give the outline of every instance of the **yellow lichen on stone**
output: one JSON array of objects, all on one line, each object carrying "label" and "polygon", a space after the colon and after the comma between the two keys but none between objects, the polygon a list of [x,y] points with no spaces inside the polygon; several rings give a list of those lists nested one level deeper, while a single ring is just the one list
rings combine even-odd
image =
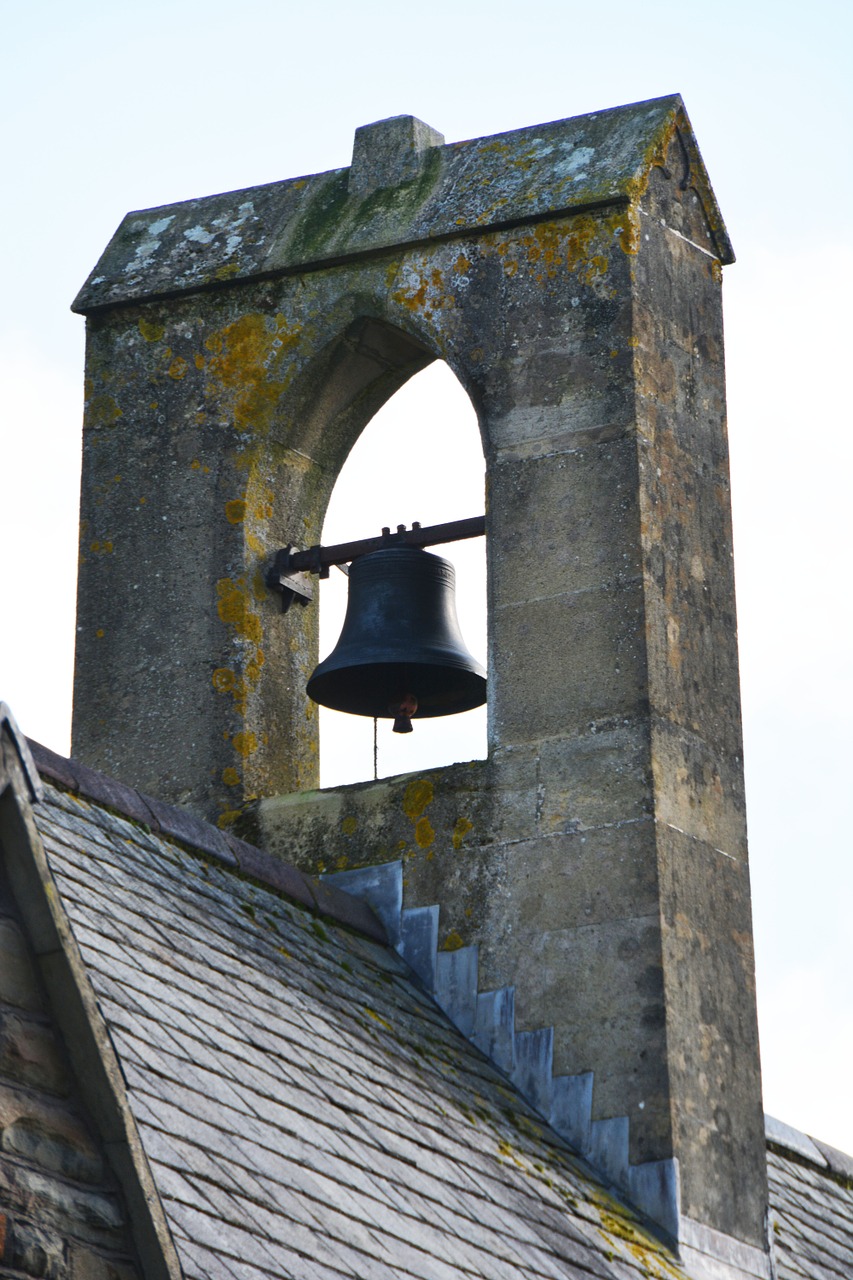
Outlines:
[{"label": "yellow lichen on stone", "polygon": [[104,394],[93,396],[86,406],[86,421],[89,426],[96,427],[113,426],[124,415],[113,396]]},{"label": "yellow lichen on stone", "polygon": [[241,778],[239,771],[235,768],[230,766],[224,769],[222,773],[222,779],[226,786],[235,786],[239,785]]},{"label": "yellow lichen on stone", "polygon": [[242,499],[233,499],[225,503],[226,518],[230,524],[236,524],[240,523],[245,519],[246,511],[246,502]]},{"label": "yellow lichen on stone", "polygon": [[299,341],[302,326],[290,323],[281,313],[273,319],[259,313],[249,313],[208,337],[204,345],[211,354],[207,367],[213,393],[218,389],[224,391],[229,399],[234,425],[238,431],[265,434],[271,425],[277,403],[287,384],[287,380],[278,376],[282,353]]},{"label": "yellow lichen on stone", "polygon": [[165,326],[161,323],[151,321],[141,316],[138,322],[138,329],[141,335],[147,342],[152,343],[160,341],[164,335],[165,331]]},{"label": "yellow lichen on stone", "polygon": [[232,826],[241,815],[240,810],[234,809],[229,809],[220,814],[217,820],[217,826],[222,829]]},{"label": "yellow lichen on stone", "polygon": [[178,355],[171,363],[168,370],[168,376],[177,381],[183,379],[189,368],[188,362]]},{"label": "yellow lichen on stone", "polygon": [[415,838],[416,842],[420,848],[429,848],[433,843],[435,839],[435,832],[428,818],[424,816],[417,821],[415,828]]},{"label": "yellow lichen on stone", "polygon": [[358,820],[353,814],[344,818],[341,823],[341,831],[346,836],[350,836],[354,834],[358,826]]},{"label": "yellow lichen on stone", "polygon": [[639,252],[640,236],[639,215],[635,208],[628,208],[622,212],[614,222],[613,233],[618,240],[620,247],[625,254],[634,256]]},{"label": "yellow lichen on stone", "polygon": [[459,849],[467,832],[473,828],[473,823],[462,815],[457,820],[455,824],[452,836],[452,845],[455,850]]},{"label": "yellow lichen on stone", "polygon": [[411,782],[407,785],[403,799],[403,812],[413,821],[417,820],[432,801],[434,796],[433,783],[428,779],[418,779]]},{"label": "yellow lichen on stone", "polygon": [[263,636],[263,630],[260,617],[252,608],[247,586],[244,578],[233,579],[225,578],[217,581],[218,613],[223,623],[232,627],[236,635],[248,640],[259,647]]},{"label": "yellow lichen on stone", "polygon": [[442,945],[442,950],[447,951],[455,951],[460,949],[465,945],[462,936],[455,930],[451,930],[447,935]]},{"label": "yellow lichen on stone", "polygon": [[390,1023],[382,1017],[376,1011],[366,1005],[364,1008],[365,1012],[369,1018],[378,1023],[388,1031],[392,1032],[392,1027]]},{"label": "yellow lichen on stone", "polygon": [[254,754],[257,750],[257,738],[254,732],[248,731],[239,731],[232,739],[232,744],[235,750],[244,758]]},{"label": "yellow lichen on stone", "polygon": [[222,265],[214,271],[214,278],[219,281],[224,281],[232,278],[239,273],[240,267],[239,262],[233,262]]},{"label": "yellow lichen on stone", "polygon": [[236,679],[234,671],[229,668],[218,668],[214,670],[212,677],[212,682],[215,689],[220,692],[230,692],[234,687]]},{"label": "yellow lichen on stone", "polygon": [[448,288],[441,271],[437,267],[429,268],[428,260],[422,259],[419,264],[407,263],[403,272],[403,282],[400,287],[391,292],[391,299],[411,312],[421,313],[428,317],[436,311],[455,308],[456,304],[454,293]]},{"label": "yellow lichen on stone", "polygon": [[265,656],[263,651],[258,649],[250,660],[247,662],[245,670],[245,678],[251,688],[255,686],[260,677],[261,669],[265,662]]}]

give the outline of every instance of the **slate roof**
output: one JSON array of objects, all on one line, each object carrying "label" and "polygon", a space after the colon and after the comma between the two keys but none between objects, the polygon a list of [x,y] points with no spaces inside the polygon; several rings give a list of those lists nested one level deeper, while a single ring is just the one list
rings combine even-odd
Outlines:
[{"label": "slate roof", "polygon": [[228,870],[91,803],[48,786],[35,814],[50,864],[124,1072],[133,1111],[186,1276],[249,1280],[276,1275],[307,1280],[480,1277],[675,1277],[682,1274],[635,1213],[615,1199],[447,1019],[394,952],[349,929],[318,917]]},{"label": "slate roof", "polygon": [[[45,790],[31,811],[121,1069],[131,1109],[184,1276],[209,1280],[329,1280],[357,1276],[363,1280],[543,1277],[683,1277],[669,1250],[521,1098],[515,1089],[448,1020],[400,957],[381,942],[381,928],[344,894],[324,894],[292,870],[197,823],[191,839],[179,813],[160,805],[143,821],[146,798],[36,747]],[[853,1160],[774,1121],[767,1121],[773,1245],[778,1280],[835,1280],[853,1275]],[[116,812],[118,799],[128,803],[132,817]]]},{"label": "slate roof", "polygon": [[768,1174],[771,1210],[771,1236],[779,1280],[849,1280],[853,1275],[853,1158],[768,1116],[766,1129],[768,1145]]}]

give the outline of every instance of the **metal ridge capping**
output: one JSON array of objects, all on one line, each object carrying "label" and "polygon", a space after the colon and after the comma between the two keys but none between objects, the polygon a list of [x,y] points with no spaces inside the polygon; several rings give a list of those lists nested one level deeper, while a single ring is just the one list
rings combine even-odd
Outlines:
[{"label": "metal ridge capping", "polygon": [[295,867],[215,827],[186,810],[154,799],[71,758],[64,757],[36,742],[22,737],[38,773],[64,789],[113,811],[148,828],[155,833],[174,841],[272,889],[311,911],[357,931],[387,946],[388,940],[383,924],[368,904],[337,887],[319,882]]},{"label": "metal ridge capping", "polygon": [[853,1157],[801,1131],[770,1115],[765,1114],[765,1133],[767,1144],[790,1158],[813,1165],[826,1174],[849,1184],[853,1184]]}]

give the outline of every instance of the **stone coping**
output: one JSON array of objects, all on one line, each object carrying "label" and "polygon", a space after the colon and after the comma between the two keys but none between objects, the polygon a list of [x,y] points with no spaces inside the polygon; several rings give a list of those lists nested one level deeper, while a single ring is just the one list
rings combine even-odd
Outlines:
[{"label": "stone coping", "polygon": [[734,261],[734,254],[680,97],[672,95],[486,137],[441,146],[439,133],[410,116],[376,122],[357,130],[353,166],[127,214],[71,307],[80,312],[309,269],[415,245],[619,205],[636,199],[675,128],[682,139],[689,183],[699,193],[722,263]]}]

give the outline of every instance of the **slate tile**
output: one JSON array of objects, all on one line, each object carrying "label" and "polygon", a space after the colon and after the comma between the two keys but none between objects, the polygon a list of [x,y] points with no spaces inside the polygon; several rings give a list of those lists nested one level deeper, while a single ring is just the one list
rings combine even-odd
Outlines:
[{"label": "slate tile", "polygon": [[343,1277],[354,1275],[351,1271],[343,1271],[328,1265],[328,1260],[319,1261],[315,1259],[308,1259],[303,1257],[299,1259],[299,1280],[339,1280]]},{"label": "slate tile", "polygon": [[[188,1240],[183,1234],[176,1241],[183,1276],[188,1280],[233,1280],[233,1275],[226,1266],[221,1256]],[[257,1277],[262,1277],[264,1273],[256,1272]]]},{"label": "slate tile", "polygon": [[175,1201],[168,1201],[166,1208],[170,1221],[182,1227],[187,1237],[195,1242],[208,1247],[211,1251],[239,1259],[246,1259],[259,1268],[276,1274],[285,1259],[276,1259],[276,1254],[256,1233],[242,1229],[235,1224],[223,1222],[215,1216],[204,1213]]},{"label": "slate tile", "polygon": [[199,1188],[191,1184],[186,1177],[167,1164],[152,1162],[152,1169],[159,1192],[164,1198],[178,1201],[207,1213],[214,1212],[214,1207],[209,1198],[200,1192]]},{"label": "slate tile", "polygon": [[150,1161],[167,1166],[191,1180],[195,1177],[217,1184],[229,1185],[231,1180],[222,1163],[215,1160],[211,1153],[193,1143],[189,1143],[160,1129],[153,1128],[143,1120],[145,1151]]},{"label": "slate tile", "polygon": [[[388,1262],[380,1256],[380,1250],[375,1241],[367,1252],[358,1249],[345,1237],[334,1235],[329,1238],[330,1259],[337,1265],[345,1269],[345,1273],[361,1280],[405,1280],[407,1273],[400,1267]],[[325,1262],[327,1257],[322,1255],[314,1260]]]},{"label": "slate tile", "polygon": [[138,1123],[175,1136],[189,1146],[195,1146],[212,1156],[239,1185],[241,1176],[238,1170],[245,1170],[252,1175],[262,1170],[262,1152],[236,1135],[228,1132],[196,1116],[190,1116],[153,1094],[144,1094],[139,1090],[134,1090],[130,1098],[131,1106]]}]

